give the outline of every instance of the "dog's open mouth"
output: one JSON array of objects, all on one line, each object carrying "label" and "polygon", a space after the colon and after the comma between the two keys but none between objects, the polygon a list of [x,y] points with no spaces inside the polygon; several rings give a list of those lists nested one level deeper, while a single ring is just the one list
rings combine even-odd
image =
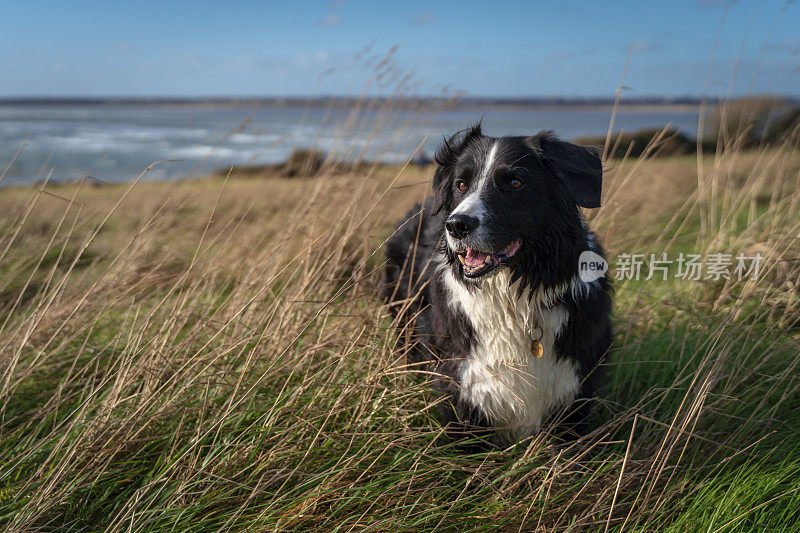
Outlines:
[{"label": "dog's open mouth", "polygon": [[482,276],[498,267],[501,263],[514,255],[519,249],[521,245],[521,240],[517,239],[502,251],[498,252],[487,252],[468,247],[464,250],[457,253],[457,257],[462,264],[465,277],[472,278],[476,278]]}]

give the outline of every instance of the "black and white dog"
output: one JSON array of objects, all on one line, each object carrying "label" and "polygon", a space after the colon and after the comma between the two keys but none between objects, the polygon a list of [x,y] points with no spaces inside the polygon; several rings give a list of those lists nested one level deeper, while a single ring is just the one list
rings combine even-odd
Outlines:
[{"label": "black and white dog", "polygon": [[588,230],[578,207],[599,207],[601,194],[602,164],[597,150],[564,142],[546,131],[530,137],[490,137],[482,134],[480,124],[446,139],[437,152],[433,197],[413,208],[388,243],[383,293],[399,323],[414,340],[409,357],[432,373],[438,389],[448,396],[443,420],[453,432],[490,431],[498,442],[509,443],[539,431],[546,416],[561,412],[562,426],[582,434],[588,406],[585,400],[593,396],[600,377],[600,366],[612,342],[610,319],[612,289],[605,277],[585,282],[579,274],[579,258],[586,250],[602,257],[603,251],[594,234]]}]

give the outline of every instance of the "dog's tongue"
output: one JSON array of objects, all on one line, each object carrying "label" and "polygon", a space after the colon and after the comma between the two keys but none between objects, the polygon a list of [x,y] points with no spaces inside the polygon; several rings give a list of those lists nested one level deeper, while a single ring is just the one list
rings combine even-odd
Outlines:
[{"label": "dog's tongue", "polygon": [[486,262],[486,257],[490,254],[469,248],[467,248],[466,254],[464,259],[467,266],[474,267],[480,266]]}]

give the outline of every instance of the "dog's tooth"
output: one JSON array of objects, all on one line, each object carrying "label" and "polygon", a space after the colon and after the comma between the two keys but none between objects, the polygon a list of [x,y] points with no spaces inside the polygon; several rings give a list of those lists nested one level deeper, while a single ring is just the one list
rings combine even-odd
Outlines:
[{"label": "dog's tooth", "polygon": [[485,261],[486,264],[490,264],[493,262],[492,259],[492,255],[490,254],[486,256]]},{"label": "dog's tooth", "polygon": [[463,256],[459,254],[458,257],[459,261],[463,264],[465,264],[465,260],[464,256]]}]

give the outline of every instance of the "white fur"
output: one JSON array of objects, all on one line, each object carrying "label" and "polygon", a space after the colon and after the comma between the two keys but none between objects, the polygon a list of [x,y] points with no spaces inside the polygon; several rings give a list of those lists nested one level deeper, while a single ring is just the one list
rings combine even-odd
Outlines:
[{"label": "white fur", "polygon": [[[497,152],[497,142],[495,142],[490,149],[486,158],[480,175],[473,187],[472,191],[455,209],[451,214],[465,214],[477,218],[481,224],[484,221],[486,210],[481,195],[489,179],[490,172]],[[456,241],[447,233],[446,237],[452,249],[456,247]]]},{"label": "white fur", "polygon": [[[574,399],[579,386],[579,378],[572,362],[566,359],[557,360],[554,351],[554,339],[568,321],[568,310],[559,306],[549,308],[557,291],[539,291],[529,300],[529,289],[517,298],[517,285],[509,286],[510,271],[503,268],[481,282],[480,289],[470,291],[455,279],[451,269],[444,270],[444,280],[450,299],[450,305],[463,311],[471,322],[477,340],[460,368],[459,381],[462,387],[461,393],[466,400],[483,411],[493,425],[503,428],[497,433],[507,441],[513,441],[538,431],[547,412]],[[537,359],[531,353],[532,338],[538,337],[538,331],[534,333],[534,323],[542,328],[543,357]]]},{"label": "white fur", "polygon": [[477,218],[482,222],[483,215],[485,214],[485,208],[480,197],[483,190],[486,186],[496,154],[497,148],[497,141],[492,146],[487,156],[481,173],[471,192],[457,207],[452,214],[468,214]]},{"label": "white fur", "polygon": [[579,300],[587,298],[591,290],[601,290],[601,288],[599,280],[595,280],[590,282],[586,282],[575,276],[568,287],[572,295],[575,300]]},{"label": "white fur", "polygon": [[489,176],[491,168],[495,158],[498,145],[498,143],[494,142],[487,156],[485,164],[481,174],[480,183],[482,188]]}]

